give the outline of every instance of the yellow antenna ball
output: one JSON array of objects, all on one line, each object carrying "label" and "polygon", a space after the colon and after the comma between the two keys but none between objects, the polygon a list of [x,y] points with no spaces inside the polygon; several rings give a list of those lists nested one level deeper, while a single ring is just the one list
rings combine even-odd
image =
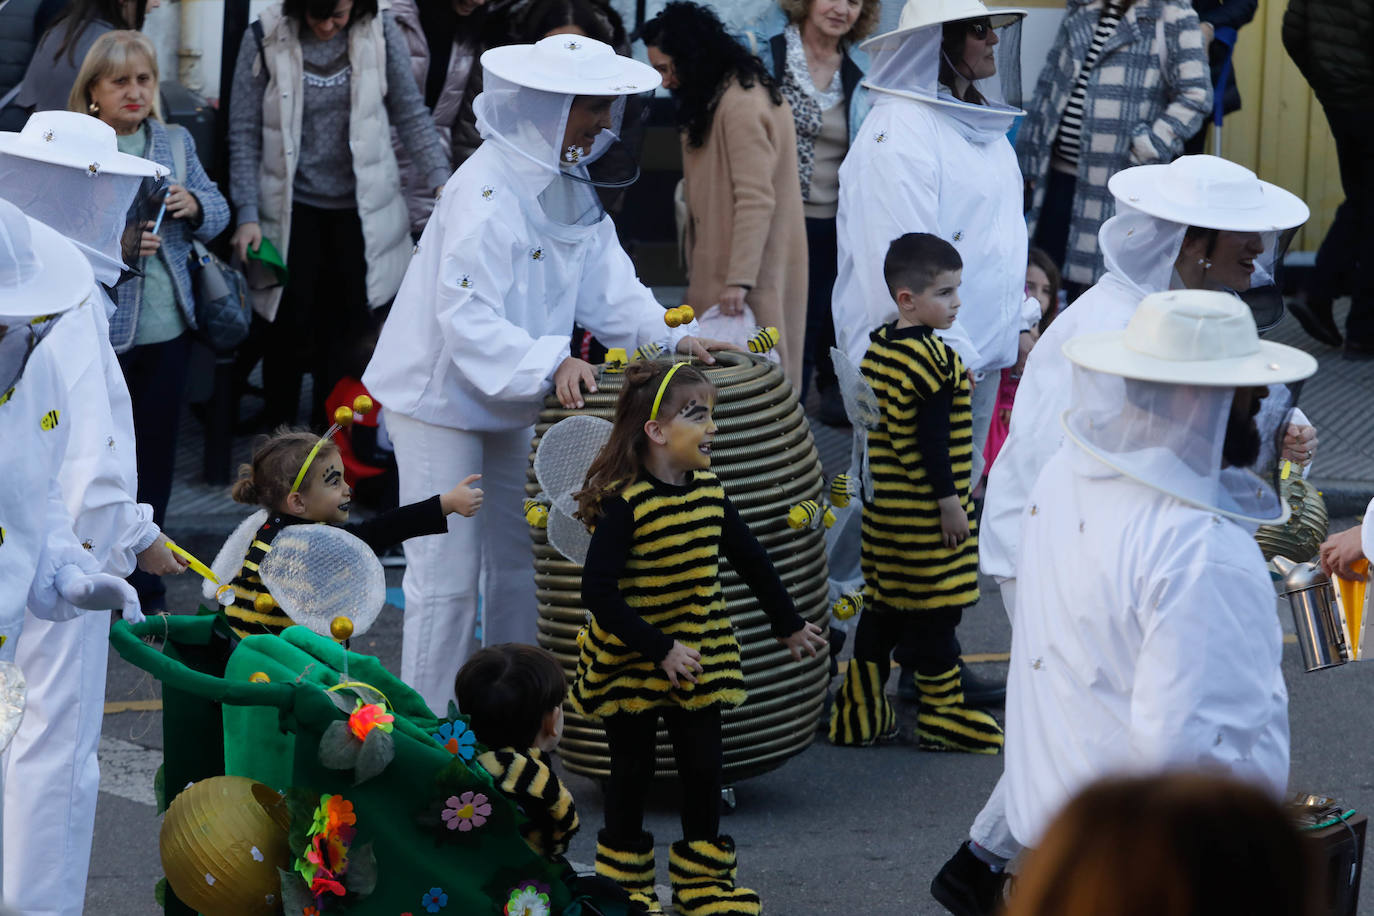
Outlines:
[{"label": "yellow antenna ball", "polygon": [[234,603],[236,597],[236,593],[232,586],[226,584],[218,587],[215,592],[215,598],[218,604],[226,607]]},{"label": "yellow antenna ball", "polygon": [[250,675],[249,680],[252,683],[270,683],[270,678],[265,671],[256,671]]},{"label": "yellow antenna ball", "polygon": [[354,412],[352,408],[346,405],[341,405],[334,411],[333,418],[334,422],[339,425],[345,427],[351,426],[354,420]]},{"label": "yellow antenna ball", "polygon": [[681,318],[681,323],[686,324],[692,322],[695,317],[694,309],[689,305],[685,305],[679,306],[679,311]]},{"label": "yellow antenna ball", "polygon": [[264,614],[270,614],[278,607],[273,597],[269,593],[264,593],[257,596],[253,602],[254,610],[259,613]]},{"label": "yellow antenna ball", "polygon": [[353,635],[354,629],[354,625],[351,619],[345,616],[337,616],[330,622],[330,634],[334,639],[342,642],[348,639]]},{"label": "yellow antenna ball", "polygon": [[356,413],[365,415],[374,409],[375,405],[372,399],[367,394],[360,394],[353,400],[353,409]]},{"label": "yellow antenna ball", "polygon": [[682,319],[680,311],[676,308],[670,308],[664,312],[664,321],[667,326],[671,328],[678,328],[682,323]]}]

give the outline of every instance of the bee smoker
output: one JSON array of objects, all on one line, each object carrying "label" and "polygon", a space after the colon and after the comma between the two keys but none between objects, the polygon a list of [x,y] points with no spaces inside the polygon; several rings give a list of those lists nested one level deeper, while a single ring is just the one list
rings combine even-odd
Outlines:
[{"label": "bee smoker", "polygon": [[1317,564],[1309,562],[1298,563],[1276,555],[1271,562],[1283,577],[1281,594],[1287,597],[1293,614],[1298,643],[1301,649],[1305,671],[1310,672],[1346,664],[1348,658],[1348,650],[1342,623],[1337,613],[1335,591],[1330,581]]}]

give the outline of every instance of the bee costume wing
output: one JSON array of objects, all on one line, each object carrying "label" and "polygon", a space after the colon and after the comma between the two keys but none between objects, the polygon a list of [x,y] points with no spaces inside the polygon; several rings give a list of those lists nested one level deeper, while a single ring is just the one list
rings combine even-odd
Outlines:
[{"label": "bee costume wing", "polygon": [[852,425],[854,438],[850,473],[852,479],[858,482],[860,495],[865,503],[872,501],[873,485],[868,458],[867,442],[868,432],[877,428],[881,415],[878,400],[872,388],[859,369],[844,351],[832,347],[830,352],[846,413]]},{"label": "bee costume wing", "polygon": [[259,567],[259,575],[279,606],[293,621],[320,635],[332,638],[330,624],[337,617],[346,617],[352,622],[354,636],[364,634],[375,621],[385,603],[385,581],[383,568],[373,551],[361,540],[345,530],[322,524],[292,525],[279,532]]},{"label": "bee costume wing", "polygon": [[0,753],[5,750],[22,722],[26,699],[26,682],[19,667],[12,662],[0,662]]},{"label": "bee costume wing", "polygon": [[548,541],[566,558],[580,565],[584,562],[590,542],[590,534],[585,525],[574,517],[577,507],[573,494],[581,490],[584,485],[589,467],[610,438],[612,424],[607,420],[586,415],[577,415],[565,419],[550,427],[542,436],[534,458],[535,476],[540,486],[551,501],[547,532]]},{"label": "bee costume wing", "polygon": [[[265,509],[259,509],[244,519],[225,540],[211,565],[211,569],[221,584],[228,584],[238,575],[245,557],[257,531],[267,519],[269,512]],[[217,585],[206,578],[202,583],[202,594],[205,601],[214,602]]]}]

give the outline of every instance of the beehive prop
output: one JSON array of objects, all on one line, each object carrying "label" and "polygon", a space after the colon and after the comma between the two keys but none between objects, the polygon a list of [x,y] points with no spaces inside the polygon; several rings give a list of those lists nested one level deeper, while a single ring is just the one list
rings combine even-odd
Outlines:
[{"label": "beehive prop", "polygon": [[[787,524],[788,509],[806,499],[820,500],[825,484],[810,428],[793,389],[773,362],[743,353],[720,352],[715,367],[696,363],[718,389],[714,417],[718,431],[713,443],[711,465],[739,513],[768,552],[803,619],[825,626],[828,616],[824,531],[818,528],[792,529]],[[824,652],[796,663],[772,635],[765,615],[742,580],[723,562],[723,587],[740,646],[748,699],[740,708],[724,711],[724,778],[731,783],[771,770],[807,747],[814,737],[826,687],[828,660]],[[578,631],[587,620],[580,596],[581,570],[547,543],[545,529],[532,527],[540,644],[557,656],[570,678],[576,673]],[[609,776],[609,754],[601,725],[568,709],[559,755],[570,770],[596,779]],[[585,395],[585,408],[569,411],[550,396],[538,418],[534,448],[549,426],[569,416],[585,413],[611,420],[624,375],[602,373],[597,392]],[[657,776],[676,776],[670,741],[661,726],[657,741]],[[533,450],[526,492],[532,496],[539,491],[532,468]]]}]

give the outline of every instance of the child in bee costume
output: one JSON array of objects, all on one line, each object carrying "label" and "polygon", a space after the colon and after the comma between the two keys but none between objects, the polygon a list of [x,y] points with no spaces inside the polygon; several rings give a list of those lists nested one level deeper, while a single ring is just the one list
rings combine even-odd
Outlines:
[{"label": "child in bee costume", "polygon": [[[125,269],[121,240],[130,206],[159,183],[166,170],[155,162],[119,152],[114,129],[87,114],[52,111],[33,114],[20,133],[0,133],[0,197],[66,237],[85,258],[88,296],[52,328],[43,345],[61,356],[56,365],[71,411],[51,418],[68,439],[64,458],[45,467],[59,481],[77,538],[100,571],[123,578],[138,568],[160,576],[184,569],[169,550],[149,505],[138,502],[136,449],[129,393],[109,339],[108,317],[114,308],[102,286],[114,286]],[[11,841],[5,863],[7,900],[26,913],[69,916],[82,912],[99,784],[98,746],[104,711],[109,613],[84,614],[62,621],[45,620],[43,611],[31,606],[17,660],[29,681],[29,710],[5,761],[10,790],[3,829]],[[57,808],[69,813],[60,819],[51,815]]]},{"label": "child in bee costume", "polygon": [[[73,245],[47,226],[26,217],[11,204],[0,199],[0,442],[0,475],[6,483],[0,490],[0,662],[14,662],[27,611],[43,620],[66,620],[78,616],[77,609],[123,608],[127,619],[142,621],[136,594],[124,580],[100,572],[100,563],[76,538],[56,470],[63,464],[74,419],[84,405],[69,402],[59,363],[63,357],[46,338],[93,294],[92,269]],[[11,833],[9,847],[14,854],[25,853],[32,833]],[[71,813],[65,809],[47,808],[48,820],[66,822]],[[65,675],[78,681],[84,672],[66,669]],[[58,862],[47,862],[47,869],[60,871]],[[58,709],[52,715],[70,715],[72,710]],[[31,785],[19,784],[16,789],[33,792]],[[36,679],[47,675],[45,670],[33,670]]]},{"label": "child in bee costume", "polygon": [[581,407],[583,389],[595,391],[595,374],[588,363],[569,356],[569,334],[576,321],[606,345],[631,351],[652,340],[711,359],[695,338],[696,324],[665,328],[663,309],[640,281],[599,201],[597,187],[624,187],[635,173],[608,174],[634,157],[610,156],[626,95],[650,92],[661,83],[656,71],[590,38],[557,34],[532,45],[506,45],[483,53],[484,92],[473,103],[484,142],[450,179],[420,240],[362,382],[384,404],[399,471],[400,502],[413,502],[441,489],[447,468],[460,467],[482,473],[490,504],[477,521],[454,520],[446,534],[407,543],[402,675],[436,710],[446,707],[457,670],[472,653],[479,592],[484,643],[537,642],[537,612],[528,529],[522,510],[533,424],[548,393],[555,391],[564,407]]},{"label": "child in bee costume", "polygon": [[670,846],[669,871],[676,911],[684,916],[756,916],[762,909],[757,893],[735,885],[736,857],[733,839],[719,834],[723,760],[721,710],[738,706],[746,700],[739,649],[720,584],[719,565],[722,553],[746,582],[769,617],[774,634],[796,659],[825,645],[819,627],[802,621],[775,570],[709,469],[715,391],[704,375],[689,365],[637,362],[628,367],[609,439],[587,471],[586,486],[576,495],[580,520],[594,528],[584,565],[582,599],[594,618],[583,641],[571,695],[577,710],[603,721],[610,752],[610,773],[605,792],[605,826],[598,836],[595,870],[617,882],[653,912],[660,912],[654,894],[654,843],[642,826],[645,799],[654,770],[657,723],[662,716],[670,734],[683,789],[681,815],[684,838]]},{"label": "child in bee costume", "polygon": [[962,260],[952,245],[930,234],[909,233],[890,243],[884,264],[885,280],[898,309],[899,319],[875,330],[860,369],[876,397],[880,419],[868,435],[867,449],[873,489],[863,508],[861,550],[866,609],[859,620],[845,680],[832,709],[829,736],[832,743],[860,747],[898,738],[897,718],[884,692],[892,650],[906,634],[913,649],[919,698],[918,733],[921,748],[999,754],[1004,736],[994,717],[964,702],[956,629],[964,608],[978,602],[976,527],[970,496],[973,444],[968,378],[958,353],[934,332],[951,326],[957,309]]}]

